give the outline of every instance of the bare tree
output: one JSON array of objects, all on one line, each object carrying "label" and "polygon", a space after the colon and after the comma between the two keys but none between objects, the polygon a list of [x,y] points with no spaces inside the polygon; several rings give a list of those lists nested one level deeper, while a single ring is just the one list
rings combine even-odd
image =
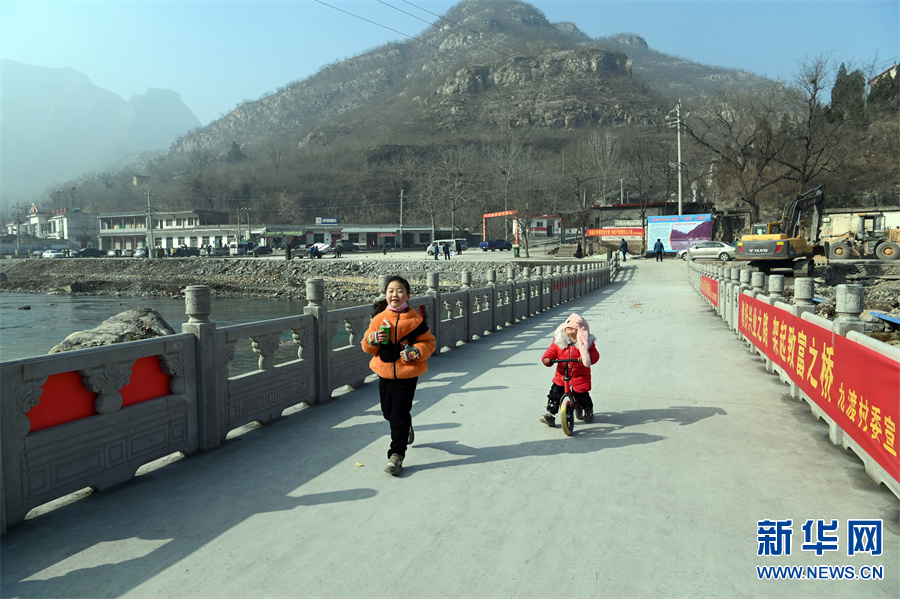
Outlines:
[{"label": "bare tree", "polygon": [[778,126],[782,118],[789,110],[788,95],[782,86],[775,84],[753,92],[730,89],[720,89],[716,97],[705,109],[695,110],[690,118],[685,121],[684,130],[708,161],[710,182],[724,194],[730,194],[746,204],[755,223],[759,221],[761,203],[792,173],[780,160],[790,140],[789,136],[779,133]]},{"label": "bare tree", "polygon": [[780,134],[789,137],[782,153],[775,158],[788,171],[785,178],[795,183],[796,194],[805,192],[812,181],[824,173],[836,171],[842,165],[842,133],[845,128],[843,119],[828,119],[826,107],[821,99],[827,85],[829,64],[828,57],[820,56],[800,62],[800,69],[795,78],[798,92],[790,96],[794,106],[792,112],[785,115],[780,124]]}]

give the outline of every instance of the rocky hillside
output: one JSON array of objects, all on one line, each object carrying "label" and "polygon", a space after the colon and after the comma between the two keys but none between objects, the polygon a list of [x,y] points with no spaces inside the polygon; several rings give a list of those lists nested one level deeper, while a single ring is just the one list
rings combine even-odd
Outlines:
[{"label": "rocky hillside", "polygon": [[208,126],[183,137],[172,147],[175,154],[201,148],[224,148],[234,140],[241,145],[284,134],[329,143],[352,131],[358,137],[366,122],[377,120],[390,125],[386,130],[395,140],[422,131],[475,133],[487,126],[569,129],[585,125],[647,122],[659,118],[658,94],[688,98],[706,94],[724,83],[753,86],[763,79],[742,72],[696,64],[653,51],[639,35],[592,39],[571,23],[552,23],[533,5],[515,0],[466,0],[451,8],[445,18],[459,26],[430,28],[420,36],[421,41],[389,44],[325,68],[306,80],[291,83],[271,95],[244,104]]}]

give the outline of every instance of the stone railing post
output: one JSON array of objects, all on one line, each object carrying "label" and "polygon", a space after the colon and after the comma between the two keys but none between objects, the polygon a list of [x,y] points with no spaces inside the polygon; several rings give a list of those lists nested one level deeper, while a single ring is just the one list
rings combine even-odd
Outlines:
[{"label": "stone railing post", "polygon": [[834,332],[845,337],[849,331],[854,330],[860,333],[865,333],[865,323],[861,320],[860,316],[864,308],[865,290],[861,284],[841,284],[836,287],[835,293],[836,303],[836,313],[834,321]]},{"label": "stone railing post", "polygon": [[731,267],[731,282],[729,285],[729,324],[732,330],[737,331],[738,329],[740,284],[741,269],[738,267]]},{"label": "stone railing post", "polygon": [[329,370],[333,341],[329,333],[327,323],[327,310],[323,303],[325,294],[324,287],[324,279],[318,278],[311,278],[306,280],[306,297],[308,304],[304,309],[304,314],[312,315],[315,319],[315,324],[313,337],[315,341],[315,364],[313,368],[315,379],[314,384],[316,403],[323,403],[328,401],[331,395]]},{"label": "stone railing post", "polygon": [[439,286],[440,280],[440,276],[438,272],[429,271],[427,274],[427,288],[426,295],[433,297],[433,304],[434,308],[429,315],[430,320],[429,327],[437,341],[434,353],[435,355],[440,353],[440,349],[443,345],[441,331],[441,324],[443,308]]},{"label": "stone railing post", "polygon": [[221,387],[227,374],[227,370],[222,360],[218,358],[218,347],[216,341],[216,324],[209,320],[211,309],[211,288],[205,285],[192,285],[185,288],[185,312],[189,319],[187,323],[182,323],[182,333],[191,334],[195,336],[196,378],[196,386],[199,449],[204,451],[219,446],[221,442],[220,431],[224,424],[224,404],[219,400]]},{"label": "stone railing post", "polygon": [[769,296],[773,301],[785,302],[784,289],[784,282],[785,278],[784,275],[779,275],[770,275],[768,282],[768,290]]},{"label": "stone railing post", "polygon": [[754,296],[762,295],[765,291],[765,285],[766,277],[765,273],[761,272],[752,272],[751,277],[751,286]]},{"label": "stone railing post", "polygon": [[469,290],[472,286],[472,275],[471,271],[466,270],[461,273],[461,290]]},{"label": "stone railing post", "polygon": [[801,316],[805,312],[815,312],[815,305],[813,301],[814,291],[814,280],[811,278],[796,278],[794,281],[794,290],[792,306],[792,313],[797,316]]}]

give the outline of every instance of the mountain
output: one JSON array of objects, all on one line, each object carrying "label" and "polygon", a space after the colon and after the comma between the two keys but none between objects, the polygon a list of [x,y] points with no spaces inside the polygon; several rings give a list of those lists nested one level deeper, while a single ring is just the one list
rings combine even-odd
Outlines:
[{"label": "mountain", "polygon": [[152,89],[127,101],[110,91],[94,86],[87,76],[72,69],[51,69],[3,59],[0,63],[2,75],[0,105],[0,138],[2,142],[2,192],[5,197],[26,196],[43,191],[47,186],[93,171],[119,168],[129,159],[142,152],[166,149],[177,136],[199,126],[200,122],[175,91]]},{"label": "mountain", "polygon": [[347,135],[368,137],[377,119],[380,130],[394,138],[438,138],[447,133],[470,133],[501,125],[511,129],[533,127],[549,130],[573,129],[593,124],[612,125],[660,120],[661,101],[673,104],[677,99],[705,96],[724,84],[752,87],[762,84],[765,79],[740,71],[702,65],[653,51],[641,36],[629,34],[597,39],[590,38],[573,23],[550,23],[541,11],[527,3],[514,0],[466,0],[449,9],[442,26],[433,26],[413,41],[389,44],[344,61],[327,66],[306,80],[289,83],[272,95],[245,103],[213,123],[180,139],[173,147],[174,154],[203,148],[221,151],[234,141],[241,145],[285,135],[311,143],[332,144]]}]

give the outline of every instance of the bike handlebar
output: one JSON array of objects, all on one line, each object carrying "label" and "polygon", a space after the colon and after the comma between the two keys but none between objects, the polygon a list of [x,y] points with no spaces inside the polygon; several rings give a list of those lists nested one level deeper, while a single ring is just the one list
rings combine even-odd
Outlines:
[{"label": "bike handlebar", "polygon": [[551,365],[553,363],[578,362],[581,362],[581,359],[551,359],[550,361]]}]

